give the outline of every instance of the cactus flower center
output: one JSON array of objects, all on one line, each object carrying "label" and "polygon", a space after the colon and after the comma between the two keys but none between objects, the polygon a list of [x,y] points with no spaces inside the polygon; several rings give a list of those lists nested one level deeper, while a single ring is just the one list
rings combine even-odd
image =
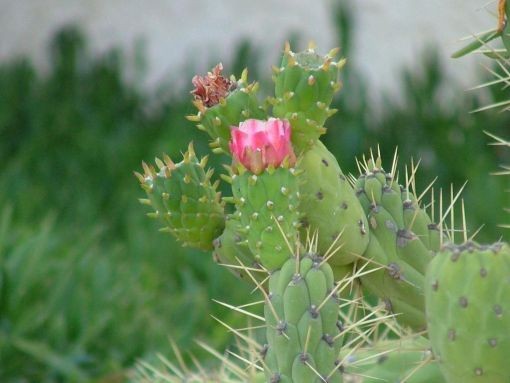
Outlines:
[{"label": "cactus flower center", "polygon": [[236,83],[222,75],[223,65],[219,63],[209,72],[204,76],[195,75],[192,79],[192,83],[195,88],[191,92],[196,100],[202,102],[204,106],[211,107],[219,103],[221,99],[226,97],[236,87]]},{"label": "cactus flower center", "polygon": [[285,159],[290,166],[295,164],[296,158],[290,141],[291,131],[290,123],[286,120],[271,118],[267,121],[250,119],[240,123],[239,127],[233,127],[231,131],[232,138],[229,144],[235,161],[241,164],[255,174],[259,174],[265,169],[269,167],[277,167],[281,166]]}]

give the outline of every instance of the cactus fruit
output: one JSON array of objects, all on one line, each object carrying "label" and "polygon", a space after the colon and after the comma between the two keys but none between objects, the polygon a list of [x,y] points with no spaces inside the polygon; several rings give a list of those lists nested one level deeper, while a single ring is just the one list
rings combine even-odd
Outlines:
[{"label": "cactus fruit", "polygon": [[297,241],[299,216],[297,208],[299,199],[297,179],[292,168],[269,169],[258,175],[245,171],[241,174],[232,176],[232,182],[233,198],[237,211],[234,215],[241,221],[241,232],[247,236],[247,243],[257,262],[270,271],[280,268],[285,261],[291,256],[293,249],[289,248],[289,243],[294,245]]},{"label": "cactus fruit", "polygon": [[433,253],[439,249],[440,235],[438,228],[422,208],[412,192],[398,185],[393,174],[387,173],[382,169],[380,157],[376,161],[370,160],[365,165],[366,172],[359,177],[356,184],[356,194],[367,215],[370,229],[370,241],[364,256],[374,272],[365,274],[361,279],[363,285],[385,302],[390,310],[398,315],[397,320],[402,324],[408,325],[416,329],[424,329],[426,325],[424,313],[424,294],[423,289],[425,268],[432,258]]},{"label": "cactus fruit", "polygon": [[212,169],[205,171],[207,159],[206,157],[199,161],[195,154],[191,143],[180,164],[175,164],[168,156],[164,156],[164,162],[156,158],[157,172],[154,167],[143,164],[145,174],[135,173],[147,195],[149,199],[140,199],[142,203],[150,206],[155,210],[147,215],[160,219],[165,225],[161,230],[172,234],[184,245],[204,250],[213,250],[213,240],[220,235],[224,227],[224,205],[220,198],[220,194],[217,190],[217,183],[211,184]]},{"label": "cactus fruit", "polygon": [[269,293],[265,305],[266,332],[268,344],[265,349],[264,362],[268,381],[273,382],[303,383],[342,382],[341,374],[336,363],[342,341],[338,323],[339,309],[331,267],[321,258],[311,255],[307,255],[301,259],[293,258],[288,259],[281,269],[272,273],[269,280]]},{"label": "cactus fruit", "polygon": [[345,62],[344,60],[337,62],[333,61],[337,52],[336,48],[323,57],[317,54],[314,49],[313,45],[303,52],[295,53],[290,50],[290,45],[286,43],[281,66],[273,68],[274,74],[273,78],[275,83],[275,98],[270,100],[273,105],[273,116],[284,119],[288,119],[291,123],[293,131],[292,143],[299,153],[312,146],[325,131],[324,124],[327,118],[337,111],[329,108],[335,93],[339,90],[341,86],[338,80],[338,74]]},{"label": "cactus fruit", "polygon": [[201,130],[207,132],[212,139],[210,145],[214,152],[229,154],[228,143],[231,137],[231,126],[238,126],[240,122],[250,118],[264,119],[267,115],[264,109],[260,106],[256,95],[258,88],[258,83],[248,83],[247,70],[243,71],[240,79],[236,81],[234,77],[228,79],[222,76],[221,72],[223,68],[219,63],[214,69],[205,76],[194,76],[193,81],[195,88],[192,92],[195,98],[194,103],[198,110],[198,114],[188,116],[189,120],[198,123],[197,127]]},{"label": "cactus fruit", "polygon": [[317,141],[313,147],[302,155],[297,166],[300,184],[300,202],[299,209],[302,214],[302,232],[309,229],[313,232],[318,231],[317,251],[324,256],[333,242],[337,241],[339,250],[331,257],[329,262],[335,266],[347,265],[355,261],[364,253],[369,241],[368,226],[365,214],[349,182],[343,173],[336,159],[321,142]]},{"label": "cactus fruit", "polygon": [[413,337],[408,339],[387,340],[378,342],[368,348],[362,348],[353,352],[349,349],[342,350],[342,356],[345,355],[345,383],[366,383],[389,382],[424,383],[441,383],[446,382],[441,373],[438,363],[434,359],[430,350],[430,344],[428,340],[422,337]]},{"label": "cactus fruit", "polygon": [[447,245],[438,253],[429,266],[426,276],[426,302],[429,337],[435,354],[438,359],[445,378],[450,383],[462,382],[467,383],[474,382],[501,383],[510,381],[510,371],[508,367],[508,357],[510,349],[510,247],[504,243],[496,243],[492,245],[482,245],[472,242],[467,242],[462,245]]}]

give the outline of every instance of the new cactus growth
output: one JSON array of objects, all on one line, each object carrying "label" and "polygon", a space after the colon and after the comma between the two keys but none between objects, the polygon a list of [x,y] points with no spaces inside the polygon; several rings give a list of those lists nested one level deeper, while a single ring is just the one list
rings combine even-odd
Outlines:
[{"label": "new cactus growth", "polygon": [[344,60],[337,62],[333,61],[338,51],[334,49],[325,56],[321,56],[316,53],[313,44],[307,50],[298,53],[292,52],[287,42],[285,48],[281,66],[273,68],[275,87],[275,98],[269,100],[273,105],[273,114],[277,117],[287,119],[291,122],[294,133],[292,139],[293,144],[299,152],[310,148],[325,131],[324,124],[327,118],[337,111],[329,108],[335,93],[340,89],[341,85],[338,79],[338,73],[344,64]]},{"label": "new cactus growth", "polygon": [[144,204],[151,206],[153,210],[149,216],[160,220],[165,226],[160,230],[171,233],[184,245],[204,250],[213,250],[213,240],[220,235],[224,227],[224,205],[217,189],[218,183],[211,184],[212,169],[206,172],[205,168],[207,161],[206,157],[199,161],[195,154],[191,143],[180,164],[175,164],[168,156],[164,156],[164,160],[156,159],[157,170],[152,166],[144,164],[144,174],[136,173],[142,188],[146,191],[148,199],[139,200]]},{"label": "new cactus growth", "polygon": [[188,116],[189,120],[198,123],[197,127],[201,130],[207,132],[212,139],[210,145],[215,153],[230,153],[228,145],[231,138],[231,127],[238,126],[240,122],[250,119],[264,119],[267,115],[265,111],[259,104],[257,97],[258,83],[248,83],[247,70],[243,71],[239,80],[224,77],[221,72],[224,68],[219,64],[205,76],[194,76],[193,81],[195,88],[192,92],[194,96],[194,104],[198,110],[198,114]]},{"label": "new cactus growth", "polygon": [[508,367],[508,356],[510,352],[510,247],[504,243],[497,243],[490,245],[482,245],[472,242],[467,242],[462,245],[447,245],[435,257],[428,268],[426,278],[426,298],[428,327],[431,343],[447,382],[452,383],[462,383],[480,382],[501,383],[510,381],[510,371]]}]

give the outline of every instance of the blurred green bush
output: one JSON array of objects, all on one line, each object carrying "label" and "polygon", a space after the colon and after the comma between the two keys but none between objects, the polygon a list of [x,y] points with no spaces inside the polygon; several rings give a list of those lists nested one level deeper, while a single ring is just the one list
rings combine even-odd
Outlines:
[{"label": "blurred green bush", "polygon": [[[211,313],[230,322],[238,320],[210,301],[213,297],[239,304],[250,290],[213,263],[209,255],[179,248],[170,237],[157,232],[157,225],[144,216],[145,209],[135,199],[144,196],[131,172],[164,151],[176,159],[191,139],[199,153],[207,153],[207,139],[183,117],[193,112],[188,93],[144,91],[124,81],[125,64],[119,51],[94,59],[88,54],[83,36],[73,28],[60,31],[51,46],[52,71],[43,77],[25,60],[0,65],[0,382],[121,381],[123,372],[138,358],[157,352],[168,353],[170,335],[184,348],[190,347],[193,336],[204,337],[214,346],[224,347],[230,336],[209,317]],[[436,177],[447,192],[451,182],[458,188],[468,178],[465,196],[469,225],[473,230],[485,223],[479,238],[494,241],[504,234],[495,226],[506,221],[501,207],[509,205],[506,179],[488,175],[501,163],[510,163],[509,152],[488,146],[484,130],[507,137],[508,114],[488,112],[469,115],[469,111],[480,105],[479,94],[466,94],[445,75],[438,56],[431,51],[424,53],[421,68],[403,71],[400,102],[386,97],[378,107],[371,105],[370,87],[356,70],[352,59],[343,74],[345,88],[334,102],[340,112],[331,119],[325,140],[347,172],[355,172],[355,158],[379,143],[388,165],[397,145],[403,164],[412,157],[423,159],[417,185],[420,190]],[[238,74],[246,65],[255,70],[258,48],[244,41],[232,63],[225,65],[227,72]],[[346,56],[350,54],[353,17],[342,7],[335,9],[339,40]],[[483,102],[495,102],[503,96],[496,88]],[[269,78],[262,78],[263,91],[270,92]],[[219,168],[220,158],[212,157],[212,165]],[[457,96],[445,100],[444,91]]]}]

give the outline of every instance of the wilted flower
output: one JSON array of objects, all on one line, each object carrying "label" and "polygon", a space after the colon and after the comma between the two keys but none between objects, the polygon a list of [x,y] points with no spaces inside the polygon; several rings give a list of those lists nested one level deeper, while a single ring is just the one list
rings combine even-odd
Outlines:
[{"label": "wilted flower", "polygon": [[195,100],[198,100],[202,102],[204,106],[211,107],[219,103],[221,99],[226,97],[236,86],[235,82],[225,77],[221,74],[223,67],[221,63],[220,63],[204,76],[195,75],[192,79],[192,84],[196,87],[191,92],[194,96]]},{"label": "wilted flower", "polygon": [[258,174],[268,167],[279,167],[286,158],[289,165],[294,165],[296,158],[290,141],[291,129],[289,122],[286,120],[271,118],[267,121],[250,119],[240,123],[239,127],[233,128],[231,132],[232,138],[229,144],[235,161],[241,164],[252,172]]}]

